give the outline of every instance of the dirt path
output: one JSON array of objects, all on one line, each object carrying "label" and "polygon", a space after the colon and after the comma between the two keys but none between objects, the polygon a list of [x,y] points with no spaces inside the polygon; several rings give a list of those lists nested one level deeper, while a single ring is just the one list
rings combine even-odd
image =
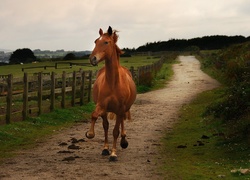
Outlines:
[{"label": "dirt path", "polygon": [[[189,102],[194,96],[203,91],[217,87],[219,84],[201,71],[199,62],[192,56],[179,57],[181,63],[173,65],[175,74],[171,82],[168,83],[164,89],[138,95],[136,101],[131,110],[133,121],[126,121],[125,124],[129,144],[128,148],[124,150],[118,147],[118,161],[114,162],[109,162],[107,157],[100,156],[103,144],[103,132],[101,120],[98,120],[96,124],[96,138],[89,140],[83,136],[89,127],[89,124],[77,124],[71,128],[63,130],[54,136],[44,142],[40,142],[37,148],[23,152],[19,152],[17,157],[7,160],[0,168],[0,179],[6,180],[13,179],[37,180],[60,179],[110,179],[128,180],[133,179],[162,179],[160,174],[157,169],[161,163],[158,151],[158,146],[161,146],[160,141],[164,131],[170,129],[177,118],[178,112],[181,106]],[[72,149],[67,149],[69,145],[74,145]],[[112,121],[110,127],[112,132],[113,126]],[[110,134],[110,143],[112,137]],[[71,142],[77,140],[76,143]]]}]

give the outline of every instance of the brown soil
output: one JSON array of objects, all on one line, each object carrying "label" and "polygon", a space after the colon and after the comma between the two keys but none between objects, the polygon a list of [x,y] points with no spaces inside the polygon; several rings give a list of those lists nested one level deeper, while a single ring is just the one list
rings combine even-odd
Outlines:
[{"label": "brown soil", "polygon": [[[127,149],[122,149],[119,145],[117,151],[118,161],[114,162],[109,162],[109,157],[101,155],[104,137],[101,120],[99,118],[96,124],[96,134],[95,138],[90,140],[84,137],[85,132],[89,129],[90,123],[80,123],[68,129],[62,130],[52,137],[42,142],[38,142],[37,148],[28,150],[22,152],[18,152],[16,157],[6,160],[0,167],[0,179],[7,180],[23,179],[27,180],[58,179],[110,179],[114,180],[117,179],[121,180],[136,179],[163,179],[164,174],[158,170],[162,163],[158,148],[162,145],[160,139],[164,136],[166,131],[171,130],[173,125],[178,118],[178,111],[183,105],[188,103],[199,93],[219,86],[218,82],[214,80],[200,70],[200,63],[192,56],[179,56],[180,63],[173,66],[175,74],[171,80],[164,89],[158,90],[143,94],[138,95],[135,103],[132,107],[131,112],[133,121],[125,121],[125,126],[127,133],[127,138],[129,145]],[[112,141],[112,136],[113,122],[110,122],[110,144]]]}]

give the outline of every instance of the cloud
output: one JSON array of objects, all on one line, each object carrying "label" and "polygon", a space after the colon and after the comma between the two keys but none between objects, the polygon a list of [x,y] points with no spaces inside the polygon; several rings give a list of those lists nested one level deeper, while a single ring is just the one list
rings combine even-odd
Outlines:
[{"label": "cloud", "polygon": [[13,49],[25,47],[33,49],[37,48],[54,50],[58,49],[75,50],[81,50],[92,49],[94,45],[93,41],[98,37],[98,32],[99,28],[107,29],[109,25],[120,31],[120,38],[117,44],[121,47],[137,47],[146,43],[154,41],[167,40],[171,38],[191,38],[200,36],[220,34],[231,35],[242,35],[249,36],[250,26],[248,22],[250,18],[250,1],[246,0],[205,0],[201,1],[197,0],[143,0],[123,0],[119,1],[113,0],[107,0],[103,1],[95,0],[35,0],[1,0],[0,12],[0,22],[1,26],[0,31],[1,35],[0,40],[2,48]]}]

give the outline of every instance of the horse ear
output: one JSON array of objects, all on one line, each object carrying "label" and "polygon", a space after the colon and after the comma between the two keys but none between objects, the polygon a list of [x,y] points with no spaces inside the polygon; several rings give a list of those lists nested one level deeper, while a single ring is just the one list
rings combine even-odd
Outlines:
[{"label": "horse ear", "polygon": [[103,31],[100,27],[99,33],[101,37],[103,35]]},{"label": "horse ear", "polygon": [[109,26],[108,30],[108,34],[111,36],[113,32],[112,28]]}]

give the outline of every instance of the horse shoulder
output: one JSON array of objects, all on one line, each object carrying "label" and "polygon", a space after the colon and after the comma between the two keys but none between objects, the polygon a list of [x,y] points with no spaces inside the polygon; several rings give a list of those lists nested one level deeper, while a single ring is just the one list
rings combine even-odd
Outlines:
[{"label": "horse shoulder", "polygon": [[132,75],[130,71],[125,67],[121,66],[121,69],[128,75],[132,78]]}]

